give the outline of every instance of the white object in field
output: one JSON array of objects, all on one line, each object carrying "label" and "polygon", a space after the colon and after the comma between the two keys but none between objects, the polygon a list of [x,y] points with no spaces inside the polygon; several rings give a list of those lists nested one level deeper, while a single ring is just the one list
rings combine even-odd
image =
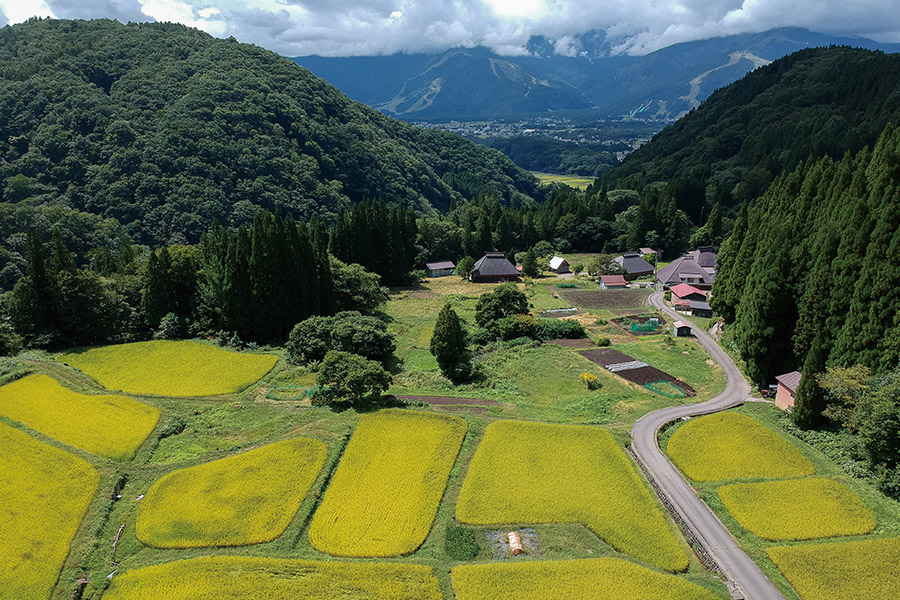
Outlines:
[{"label": "white object in field", "polygon": [[509,532],[508,535],[509,546],[509,550],[512,555],[517,556],[523,554],[524,550],[519,532]]}]

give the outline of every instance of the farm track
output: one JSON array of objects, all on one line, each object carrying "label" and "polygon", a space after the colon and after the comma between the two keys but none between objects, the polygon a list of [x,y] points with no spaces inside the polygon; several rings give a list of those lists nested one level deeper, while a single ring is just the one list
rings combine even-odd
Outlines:
[{"label": "farm track", "polygon": [[[723,368],[727,383],[723,393],[705,402],[669,407],[649,413],[636,421],[632,429],[632,451],[653,480],[658,490],[665,495],[664,503],[671,506],[706,550],[728,581],[739,589],[731,592],[734,597],[749,600],[784,600],[783,596],[744,551],[708,506],[702,501],[680,473],[662,452],[658,444],[658,433],[664,425],[680,418],[714,413],[742,404],[750,394],[750,387],[731,359],[706,332],[693,327],[692,331],[700,343]],[[663,294],[659,292],[649,296],[651,304],[676,320],[680,319],[675,312],[663,304]]]}]

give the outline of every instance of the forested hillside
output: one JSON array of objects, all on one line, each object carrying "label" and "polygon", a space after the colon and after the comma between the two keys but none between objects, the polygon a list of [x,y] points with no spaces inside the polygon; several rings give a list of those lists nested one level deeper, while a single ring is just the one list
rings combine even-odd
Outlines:
[{"label": "forested hillside", "polygon": [[734,327],[734,338],[747,365],[748,375],[757,382],[771,381],[776,375],[796,368],[809,373],[823,372],[826,365],[864,365],[878,373],[900,366],[900,312],[896,294],[900,286],[900,131],[889,126],[873,148],[836,161],[827,157],[804,164],[776,180],[761,199],[741,211],[731,235],[718,257],[718,276],[713,288],[712,306]]},{"label": "forested hillside", "polygon": [[[153,23],[123,25],[112,21],[34,20],[0,30],[0,186],[3,196],[2,239],[35,227],[46,241],[53,225],[59,225],[68,244],[79,255],[93,240],[112,247],[124,232],[135,242],[155,245],[184,242],[195,243],[214,219],[227,226],[250,225],[256,212],[263,208],[304,220],[315,214],[329,218],[365,197],[398,203],[426,215],[480,191],[490,191],[506,201],[526,202],[536,192],[537,181],[498,152],[468,142],[450,133],[413,128],[348,99],[333,87],[275,53],[173,24]],[[7,242],[5,252],[23,254],[24,238]]]},{"label": "forested hillside", "polygon": [[[731,206],[759,196],[779,173],[792,170],[810,156],[817,158],[828,155],[837,160],[847,151],[854,153],[875,143],[887,123],[900,121],[900,55],[842,47],[830,47],[799,51],[752,72],[739,81],[715,92],[698,108],[657,134],[652,140],[601,177],[610,186],[635,186],[642,182],[682,180],[702,193],[704,189],[728,191]],[[680,207],[692,214],[690,207]]]}]

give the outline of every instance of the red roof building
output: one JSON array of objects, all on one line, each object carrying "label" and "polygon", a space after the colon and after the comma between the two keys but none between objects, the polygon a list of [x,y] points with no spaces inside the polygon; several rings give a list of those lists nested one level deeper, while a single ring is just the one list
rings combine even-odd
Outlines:
[{"label": "red roof building", "polygon": [[600,275],[600,287],[603,289],[622,289],[626,288],[628,284],[627,281],[623,275]]},{"label": "red roof building", "polygon": [[691,301],[705,301],[707,296],[706,292],[688,284],[681,283],[671,287],[672,297],[673,302],[677,300],[690,302]]}]

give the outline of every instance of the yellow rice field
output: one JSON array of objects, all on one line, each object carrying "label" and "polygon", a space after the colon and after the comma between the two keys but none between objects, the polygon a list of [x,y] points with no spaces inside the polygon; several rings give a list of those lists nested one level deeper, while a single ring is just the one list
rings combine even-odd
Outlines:
[{"label": "yellow rice field", "polygon": [[457,505],[456,518],[462,522],[475,525],[499,525],[581,522],[614,548],[672,572],[687,569],[688,557],[666,520],[663,513],[621,448],[607,430],[593,427],[510,421],[498,421],[489,425],[477,450],[463,484]]},{"label": "yellow rice field", "polygon": [[70,351],[60,355],[60,361],[81,370],[107,389],[138,395],[189,397],[208,396],[239,392],[261,379],[274,367],[278,359],[273,355],[233,352],[211,345],[189,341],[156,340]]},{"label": "yellow rice field", "polygon": [[319,440],[300,438],[274,443],[237,455],[169,473],[156,482],[149,490],[139,509],[136,525],[136,533],[139,540],[151,546],[161,548],[180,548],[247,545],[270,541],[281,535],[291,521],[319,473],[327,455],[327,447]]},{"label": "yellow rice field", "polygon": [[769,556],[795,589],[802,600],[885,600],[897,598],[900,587],[900,537],[849,542],[829,543],[771,547],[767,551]]},{"label": "yellow rice field", "polygon": [[59,384],[55,379],[43,374],[34,374],[0,387],[0,414],[21,423],[54,439],[94,454],[117,460],[130,459],[155,427],[159,418],[159,410],[123,396],[109,395],[86,395],[77,393]]},{"label": "yellow rice field", "polygon": [[216,599],[239,600],[338,600],[442,600],[438,582],[431,568],[419,565],[397,564],[321,562],[230,556],[220,556],[179,561],[135,570],[115,577],[109,589],[103,596],[103,600],[187,600]]},{"label": "yellow rice field", "polygon": [[733,412],[723,412],[693,419],[682,426],[673,434],[668,444],[668,452],[677,467],[687,476],[696,481],[720,481],[742,478],[782,478],[807,476],[816,472],[813,463],[784,439],[752,418]]},{"label": "yellow rice field", "polygon": [[69,546],[98,487],[100,474],[89,463],[64,451],[39,441],[21,431],[0,423],[0,466],[3,472],[0,487],[0,600],[39,600],[49,598],[69,551]]},{"label": "yellow rice field", "polygon": [[621,559],[604,558],[600,559],[555,561],[536,561],[512,563],[497,563],[459,566],[452,569],[451,577],[457,600],[516,600],[529,599],[552,600],[620,600],[629,599],[652,600],[717,600],[717,596],[708,590],[672,575],[662,574]]},{"label": "yellow rice field", "polygon": [[821,478],[804,479],[728,485],[718,488],[718,492],[725,506],[741,526],[758,536],[772,541],[817,539],[843,535],[859,535],[871,532],[877,524],[871,512],[849,488],[833,480]]},{"label": "yellow rice field", "polygon": [[363,415],[310,526],[309,541],[315,549],[337,556],[350,557],[385,557],[406,554],[415,551],[427,537],[467,429],[465,421],[457,417],[426,412],[390,409]]}]

